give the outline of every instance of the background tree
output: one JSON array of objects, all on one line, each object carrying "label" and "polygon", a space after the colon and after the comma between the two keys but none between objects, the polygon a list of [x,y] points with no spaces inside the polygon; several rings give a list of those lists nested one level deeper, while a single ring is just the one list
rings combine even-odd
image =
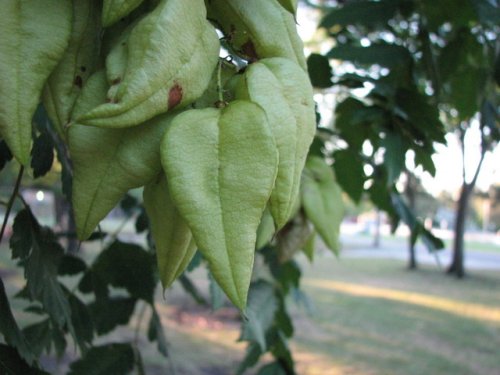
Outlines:
[{"label": "background tree", "polygon": [[[353,200],[358,202],[364,189],[376,204],[390,213],[393,218],[400,217],[412,228],[411,246],[419,232],[426,233],[421,224],[408,216],[409,212],[395,193],[395,183],[405,167],[405,154],[413,155],[413,164],[434,175],[436,171],[431,158],[435,142],[444,143],[445,128],[440,121],[444,118],[449,132],[457,133],[462,145],[466,133],[473,123],[478,124],[482,135],[480,161],[470,180],[465,179],[457,205],[453,259],[449,272],[463,277],[463,239],[465,218],[470,194],[476,182],[484,155],[495,147],[499,139],[498,112],[498,27],[495,23],[499,14],[498,3],[484,0],[464,0],[449,2],[398,0],[376,1],[343,1],[325,3],[332,6],[320,24],[335,41],[335,45],[325,56],[313,55],[309,58],[310,75],[317,87],[342,86],[336,111],[334,134],[347,143],[348,147],[333,152],[334,166],[340,183]],[[328,60],[344,62],[335,66],[336,74],[332,82]],[[432,247],[441,244],[425,235],[426,242]],[[364,174],[366,163],[371,167],[369,175]]]},{"label": "background tree", "polygon": [[[308,59],[310,76],[316,87],[325,88],[333,85],[338,95],[332,139],[337,146],[331,154],[334,161],[334,168],[340,184],[354,202],[358,202],[365,192],[375,205],[389,214],[395,228],[400,219],[409,226],[411,233],[409,244],[410,254],[409,267],[416,265],[412,251],[419,235],[432,252],[444,245],[430,233],[417,218],[401,194],[404,189],[396,186],[401,175],[407,168],[404,155],[412,155],[415,166],[420,166],[433,175],[436,169],[431,158],[435,142],[444,143],[444,127],[439,118],[439,111],[425,91],[418,63],[419,54],[415,54],[418,42],[412,34],[416,32],[413,25],[403,22],[403,17],[412,17],[413,3],[405,1],[355,2],[340,2],[330,9],[324,8],[326,13],[320,24],[335,41],[334,47],[324,56],[313,54]],[[329,60],[344,61],[341,65],[336,65],[333,80]]]}]

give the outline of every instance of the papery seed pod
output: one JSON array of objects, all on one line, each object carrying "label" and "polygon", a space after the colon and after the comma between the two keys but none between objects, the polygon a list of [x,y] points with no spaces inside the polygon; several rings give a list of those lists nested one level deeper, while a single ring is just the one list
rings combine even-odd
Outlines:
[{"label": "papery seed pod", "polygon": [[197,248],[190,230],[187,224],[181,216],[171,199],[166,179],[164,173],[161,173],[157,179],[145,186],[143,195],[144,199],[144,204],[149,220],[152,234],[155,245],[159,274],[162,285],[164,289],[170,286],[180,274],[184,271],[194,255]]},{"label": "papery seed pod", "polygon": [[0,73],[0,136],[4,139],[15,158],[23,165],[28,165],[32,140],[32,118],[38,105],[45,82],[62,57],[70,39],[72,14],[71,0],[40,0],[36,1],[4,0],[2,4],[2,9],[0,13]]},{"label": "papery seed pod", "polygon": [[207,260],[214,277],[233,303],[244,310],[252,272],[256,240],[256,233],[275,181],[277,169],[277,150],[264,111],[256,104],[246,101],[235,101],[220,109],[213,108],[187,111],[175,117],[162,142],[162,164],[166,173],[172,200],[191,229],[197,245]]},{"label": "papery seed pod", "polygon": [[[68,140],[74,168],[73,189],[72,197],[78,236],[82,239],[87,239],[98,224],[117,204],[128,190],[142,186],[152,181],[161,172],[160,155],[160,140],[173,115],[167,114],[155,118],[135,127],[127,129],[105,129],[72,123],[68,131]],[[76,103],[74,112],[75,116],[102,101],[109,87],[104,72],[100,71],[91,76]]]},{"label": "papery seed pod", "polygon": [[[110,88],[106,101],[76,119],[81,124],[114,128],[135,126],[157,115],[186,106],[200,97],[207,87],[218,60],[220,45],[216,32],[207,20],[203,0],[162,0],[153,11],[140,20],[132,29],[126,43],[126,61],[121,62],[126,68],[122,79]],[[112,67],[108,66],[108,76]],[[117,48],[123,48],[120,44]]]}]

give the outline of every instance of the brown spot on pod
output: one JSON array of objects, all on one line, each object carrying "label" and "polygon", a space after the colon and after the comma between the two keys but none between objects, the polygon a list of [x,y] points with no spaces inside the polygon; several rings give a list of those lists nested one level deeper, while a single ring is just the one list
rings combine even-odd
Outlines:
[{"label": "brown spot on pod", "polygon": [[112,86],[113,85],[116,85],[120,83],[121,82],[121,78],[119,77],[111,81]]},{"label": "brown spot on pod", "polygon": [[83,81],[81,76],[77,75],[74,80],[74,85],[75,85],[79,88],[81,89],[83,85]]},{"label": "brown spot on pod", "polygon": [[234,24],[231,24],[229,28],[229,32],[227,36],[227,41],[230,42],[232,41],[236,33],[236,28]]},{"label": "brown spot on pod", "polygon": [[247,58],[249,62],[255,62],[258,60],[258,56],[253,43],[250,39],[246,43],[241,46],[241,51]]},{"label": "brown spot on pod", "polygon": [[181,86],[177,83],[175,83],[173,87],[170,90],[168,96],[168,108],[169,110],[175,107],[176,106],[181,102],[183,94],[183,90]]}]

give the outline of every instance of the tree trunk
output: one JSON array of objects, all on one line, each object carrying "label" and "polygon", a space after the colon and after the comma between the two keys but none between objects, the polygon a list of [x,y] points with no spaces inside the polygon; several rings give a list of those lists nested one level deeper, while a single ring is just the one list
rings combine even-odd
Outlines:
[{"label": "tree trunk", "polygon": [[380,248],[380,244],[381,216],[380,210],[376,210],[375,229],[373,245],[374,248]]},{"label": "tree trunk", "polygon": [[469,201],[473,188],[471,185],[464,182],[461,189],[459,199],[457,203],[457,210],[454,229],[453,254],[452,262],[447,271],[447,273],[455,275],[459,278],[463,278],[465,275],[464,260],[464,238],[465,226],[469,203]]},{"label": "tree trunk", "polygon": [[[408,205],[411,211],[415,213],[416,203],[416,184],[413,175],[409,172],[406,173],[407,176],[406,193],[408,200]],[[417,269],[417,265],[415,244],[412,241],[412,233],[409,234],[408,243],[409,256],[408,265],[408,269],[413,270]]]},{"label": "tree trunk", "polygon": [[468,123],[464,123],[463,126],[459,127],[459,138],[462,154],[462,186],[457,206],[454,231],[453,252],[453,256],[452,261],[446,273],[462,278],[465,276],[464,259],[464,238],[465,226],[469,205],[469,201],[478,178],[487,148],[486,146],[487,142],[484,133],[482,133],[481,144],[481,155],[474,174],[473,177],[468,184],[466,180],[465,163],[466,155],[465,142],[465,136],[467,131],[470,127]]},{"label": "tree trunk", "polygon": [[417,262],[416,260],[415,245],[412,243],[411,236],[410,234],[409,241],[409,256],[408,269],[413,270],[417,269]]}]

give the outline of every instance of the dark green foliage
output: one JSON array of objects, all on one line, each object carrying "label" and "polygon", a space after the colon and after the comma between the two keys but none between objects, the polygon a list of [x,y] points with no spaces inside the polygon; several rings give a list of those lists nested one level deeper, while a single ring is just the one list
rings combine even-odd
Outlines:
[{"label": "dark green foliage", "polygon": [[152,303],[156,280],[153,265],[154,265],[153,256],[137,245],[116,241],[99,254],[99,255],[85,276],[80,286],[81,290],[87,292],[93,289],[98,294],[103,293],[108,296],[109,291],[109,287],[124,288],[132,297]]},{"label": "dark green foliage", "polygon": [[78,257],[73,255],[65,254],[61,259],[58,269],[58,274],[61,276],[70,276],[79,274],[86,271],[87,267],[86,263]]},{"label": "dark green foliage", "polygon": [[350,61],[356,64],[365,65],[370,65],[377,64],[389,68],[409,65],[411,61],[411,56],[408,50],[400,46],[386,43],[380,43],[376,44],[373,44],[367,47],[362,47],[346,45],[340,45],[334,48],[327,53],[326,57],[341,60]]},{"label": "dark green foliage", "polygon": [[135,229],[137,233],[141,233],[146,231],[149,227],[149,222],[148,218],[144,209],[142,208],[140,211],[139,215],[137,217],[135,224]]},{"label": "dark green foliage", "polygon": [[68,292],[68,299],[71,311],[71,321],[74,328],[75,336],[77,342],[79,346],[84,352],[92,342],[94,335],[94,330],[93,323],[90,312],[88,306],[81,301],[77,296]]},{"label": "dark green foliage", "polygon": [[404,201],[399,194],[393,194],[391,196],[394,208],[400,218],[411,230],[411,241],[414,245],[419,235],[423,242],[430,251],[436,251],[444,248],[444,242],[440,239],[436,237],[428,230],[424,227],[421,221],[419,221],[415,215]]},{"label": "dark green foliage", "polygon": [[[129,346],[121,344],[98,347],[92,346],[95,334],[102,335],[110,332],[119,325],[127,324],[133,314],[137,302],[140,298],[152,305],[157,280],[154,270],[154,256],[137,245],[123,243],[116,241],[105,249],[90,266],[77,256],[66,254],[52,231],[40,225],[29,209],[23,209],[16,216],[13,227],[13,234],[10,241],[13,259],[19,260],[19,264],[24,267],[27,284],[16,296],[33,302],[25,310],[43,317],[40,321],[19,330],[13,317],[2,285],[1,291],[0,331],[9,345],[16,349],[27,364],[32,365],[41,354],[55,352],[58,357],[64,355],[67,345],[65,336],[70,333],[84,357],[72,365],[71,374],[87,373],[90,366],[98,373],[126,373],[133,367],[134,359],[127,358]],[[94,293],[95,301],[87,306],[75,292],[68,289],[58,278],[60,276],[82,276],[78,289],[88,293]],[[150,325],[149,338],[158,342],[158,350],[166,356],[166,342],[158,313],[153,309],[153,318]],[[113,296],[111,288],[121,288],[127,291],[130,297]],[[23,369],[23,363],[13,358],[12,363],[6,363],[1,365]]]},{"label": "dark green foliage", "polygon": [[178,280],[183,288],[185,292],[187,292],[198,304],[202,305],[206,305],[208,303],[207,302],[196,286],[184,272],[179,278]]},{"label": "dark green foliage", "polygon": [[312,53],[308,58],[307,61],[308,72],[311,82],[314,87],[321,88],[327,88],[332,86],[332,71],[331,67],[327,58],[319,54]]},{"label": "dark green foliage", "polygon": [[34,364],[36,357],[36,355],[23,334],[20,330],[11,311],[9,302],[4,287],[3,281],[0,278],[0,331],[2,334],[6,343],[12,346],[12,350],[16,351],[18,358],[19,356],[30,365]]},{"label": "dark green foliage", "polygon": [[385,135],[381,142],[381,145],[385,150],[384,158],[388,176],[387,175],[387,180],[388,184],[393,184],[397,180],[404,169],[405,163],[404,156],[406,153],[407,149],[404,144],[402,139],[397,133],[388,131]]},{"label": "dark green foliage", "polygon": [[41,302],[45,310],[60,329],[66,325],[72,330],[70,307],[60,283],[57,279],[59,265],[64,252],[50,229],[40,226],[32,214],[27,208],[18,213],[14,222],[13,233],[10,241],[13,259],[19,259],[21,265],[23,266],[30,298]]},{"label": "dark green foliage", "polygon": [[263,353],[259,344],[255,342],[253,342],[248,345],[245,356],[241,363],[240,363],[236,372],[236,375],[241,375],[249,368],[253,367],[258,361]]},{"label": "dark green foliage", "polygon": [[23,333],[26,339],[29,344],[31,349],[38,358],[44,351],[49,352],[52,344],[52,330],[49,318],[37,323],[31,324],[23,329]]},{"label": "dark green foliage", "polygon": [[365,178],[363,167],[363,160],[358,152],[354,152],[351,148],[348,149],[338,150],[333,153],[334,161],[333,165],[338,183],[354,202],[359,202],[363,194]]},{"label": "dark green foliage", "polygon": [[3,344],[0,344],[0,373],[4,375],[48,375],[48,373],[44,371],[32,367],[26,363],[24,359],[20,357],[17,351],[13,348]]},{"label": "dark green foliage", "polygon": [[220,309],[219,308],[223,307],[225,299],[225,296],[223,291],[214,278],[211,272],[209,270],[208,273],[209,285],[210,303],[213,311]]},{"label": "dark green foliage", "polygon": [[271,367],[265,366],[259,371],[281,371],[285,374],[295,375],[294,362],[286,340],[293,335],[293,324],[286,307],[286,299],[293,291],[298,290],[301,273],[297,263],[292,260],[284,262],[279,261],[276,248],[266,247],[260,251],[273,277],[273,282],[259,280],[252,282],[249,294],[248,307],[246,312],[247,316],[242,325],[242,333],[240,339],[248,342],[246,354],[236,373],[242,374],[257,363],[259,359],[266,351],[271,353],[277,362]]},{"label": "dark green foliage", "polygon": [[258,375],[286,375],[288,374],[283,368],[279,362],[275,362],[269,364],[262,367],[257,374]]},{"label": "dark green foliage", "polygon": [[168,357],[168,352],[167,341],[163,329],[160,316],[154,307],[153,307],[147,335],[149,340],[153,342],[156,341],[158,350],[163,356]]},{"label": "dark green foliage", "polygon": [[0,172],[11,159],[12,161],[12,155],[7,145],[4,140],[0,139]]},{"label": "dark green foliage", "polygon": [[37,137],[34,137],[33,146],[31,152],[31,166],[33,170],[33,176],[36,178],[43,176],[51,169],[54,158],[54,143],[49,131],[49,122],[43,106],[39,106],[34,117],[34,122],[38,131]]},{"label": "dark green foliage", "polygon": [[352,2],[346,2],[345,6],[332,9],[323,19],[320,24],[320,27],[331,28],[338,26],[347,26],[356,24],[368,27],[382,26],[388,21],[395,16],[397,11],[402,8],[410,6],[412,1],[402,0],[384,0],[386,1]]},{"label": "dark green foliage", "polygon": [[110,332],[118,326],[127,324],[132,316],[137,301],[135,298],[125,297],[115,297],[111,298],[105,298],[99,299],[89,306],[93,321],[96,327],[96,330],[99,335],[102,335]]},{"label": "dark green foliage", "polygon": [[31,166],[33,169],[33,174],[35,178],[43,176],[51,169],[54,157],[53,145],[51,137],[46,133],[40,133],[34,140],[32,152],[32,157]]},{"label": "dark green foliage", "polygon": [[267,348],[265,337],[267,332],[273,323],[278,306],[278,302],[272,285],[263,281],[259,281],[252,284],[248,297],[247,308],[245,313],[246,317],[243,324],[240,340],[249,341],[253,341],[259,344],[261,351],[265,352]]},{"label": "dark green foliage", "polygon": [[134,351],[131,345],[127,344],[109,344],[102,346],[96,346],[89,350],[83,358],[71,364],[69,375],[108,375],[112,374],[117,375],[124,375],[129,373],[134,367]]}]

